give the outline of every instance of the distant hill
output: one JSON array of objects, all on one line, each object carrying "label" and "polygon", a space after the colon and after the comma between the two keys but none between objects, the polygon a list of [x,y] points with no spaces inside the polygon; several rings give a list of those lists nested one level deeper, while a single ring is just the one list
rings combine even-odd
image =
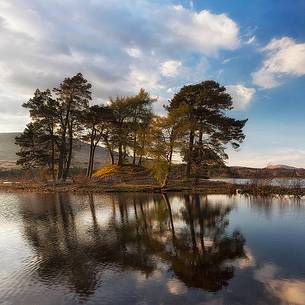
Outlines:
[{"label": "distant hill", "polygon": [[295,170],[298,168],[286,165],[278,164],[270,164],[272,165],[268,165],[268,166],[264,168],[266,169],[270,169],[268,170],[275,169],[291,170]]},{"label": "distant hill", "polygon": [[15,137],[20,133],[0,133],[0,169],[7,169],[16,168],[16,162],[17,158],[16,153],[18,149],[18,148],[15,144]]},{"label": "distant hill", "polygon": [[289,166],[283,165],[273,165],[265,168],[257,168],[243,167],[235,166],[213,170],[209,175],[211,177],[240,178],[256,178],[279,177],[305,177],[305,168],[297,168]]},{"label": "distant hill", "polygon": [[[274,177],[287,177],[296,176],[305,177],[305,169],[301,168],[296,168],[285,165],[270,165],[263,169],[235,166],[212,170],[208,173],[210,177],[251,178],[253,177],[270,175]],[[19,147],[15,145],[15,137],[20,133],[0,133],[0,169],[10,169],[17,168],[16,163],[17,158],[16,153]],[[86,168],[89,154],[89,144],[79,142],[75,145],[73,161],[72,163],[74,167]],[[99,146],[96,151],[95,164],[95,168],[98,168],[110,162],[108,152],[104,147]],[[177,166],[178,174],[181,176],[184,171],[183,167]]]},{"label": "distant hill", "polygon": [[[16,164],[17,158],[16,152],[18,151],[18,147],[15,143],[15,137],[20,133],[0,133],[0,169],[8,169],[17,168]],[[89,152],[89,144],[79,142],[75,146],[73,160],[73,166],[85,168],[87,164],[88,160]],[[95,163],[95,168],[106,164],[109,162],[109,158],[108,151],[103,147],[98,146],[96,150]]]}]

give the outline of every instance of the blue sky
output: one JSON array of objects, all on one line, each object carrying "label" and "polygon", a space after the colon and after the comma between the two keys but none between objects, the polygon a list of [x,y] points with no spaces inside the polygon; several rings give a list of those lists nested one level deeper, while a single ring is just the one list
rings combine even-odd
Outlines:
[{"label": "blue sky", "polygon": [[0,132],[21,131],[28,119],[26,111],[21,108],[22,102],[29,98],[36,88],[52,88],[66,76],[82,72],[94,86],[94,101],[98,103],[105,102],[110,95],[132,94],[143,87],[159,99],[154,109],[162,114],[162,107],[182,85],[212,78],[226,86],[233,97],[235,109],[232,114],[236,117],[249,119],[246,129],[247,138],[238,152],[230,151],[229,165],[257,166],[262,167],[270,163],[305,167],[305,98],[305,0],[255,0],[251,1],[239,0],[149,1],[145,0],[0,0]]}]

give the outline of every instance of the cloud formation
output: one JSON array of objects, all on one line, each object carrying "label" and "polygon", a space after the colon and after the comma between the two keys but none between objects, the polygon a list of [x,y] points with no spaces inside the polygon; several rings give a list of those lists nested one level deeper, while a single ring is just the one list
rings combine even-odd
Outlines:
[{"label": "cloud formation", "polygon": [[293,39],[289,37],[285,37],[278,39],[272,39],[262,50],[265,56],[262,67],[258,70],[252,74],[252,79],[254,84],[265,89],[270,89],[276,87],[280,85],[284,77],[297,77],[305,75],[305,43],[298,43]]},{"label": "cloud formation", "polygon": [[[195,54],[201,60],[207,57],[215,57],[220,50],[233,50],[239,47],[239,28],[236,22],[224,14],[215,14],[206,10],[197,12],[179,5],[175,6],[166,1],[131,0],[121,1],[117,0],[89,1],[76,0],[72,1],[50,0],[41,1],[35,0],[24,1],[20,0],[1,0],[0,5],[0,33],[1,37],[0,52],[0,112],[10,98],[7,92],[14,92],[18,106],[31,95],[36,88],[52,88],[65,77],[81,71],[94,85],[94,94],[97,99],[104,100],[112,95],[133,93],[143,87],[150,91],[153,95],[167,97],[167,89],[179,86],[174,79],[186,59]],[[15,124],[19,131],[25,120],[25,118]],[[193,69],[201,63],[195,62]],[[191,75],[186,73],[187,78]]]},{"label": "cloud formation", "polygon": [[161,74],[164,76],[168,77],[172,77],[176,76],[179,72],[179,69],[182,65],[181,61],[174,60],[170,60],[165,62],[164,62],[161,67]]},{"label": "cloud formation", "polygon": [[285,305],[289,304],[294,305],[300,305],[304,304],[305,294],[305,282],[303,279],[291,278],[285,278],[279,277],[280,269],[277,265],[269,264],[268,263],[257,269],[254,273],[254,277],[257,281],[261,282],[270,293],[278,299],[280,305]]},{"label": "cloud formation", "polygon": [[229,153],[230,156],[229,161],[229,165],[236,166],[261,167],[265,167],[269,165],[283,164],[298,167],[302,166],[305,158],[305,150],[297,149],[283,149],[279,150],[270,152],[259,152],[252,149],[249,150],[244,147],[243,151],[233,152]]},{"label": "cloud formation", "polygon": [[217,53],[221,49],[226,49],[233,50],[239,47],[239,28],[237,24],[225,14],[221,14],[217,15],[205,10],[198,12],[198,13],[187,9],[180,5],[176,6],[174,5],[170,11],[170,17],[167,21],[167,26],[172,36],[168,41],[169,43],[180,44],[180,46],[187,46],[187,48],[202,53],[210,55]]},{"label": "cloud formation", "polygon": [[253,88],[248,88],[241,84],[236,84],[238,85],[230,85],[226,86],[226,88],[228,92],[231,96],[233,100],[233,107],[236,109],[240,110],[245,108],[253,99],[256,92],[257,91]]}]

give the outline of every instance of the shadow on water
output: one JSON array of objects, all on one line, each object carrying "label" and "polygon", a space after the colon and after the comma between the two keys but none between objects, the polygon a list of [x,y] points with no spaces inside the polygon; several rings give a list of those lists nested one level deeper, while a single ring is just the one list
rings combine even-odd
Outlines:
[{"label": "shadow on water", "polygon": [[188,287],[200,288],[210,292],[215,292],[225,287],[234,276],[234,267],[232,263],[235,259],[245,257],[244,245],[246,240],[238,230],[229,234],[226,230],[229,224],[228,217],[233,207],[210,203],[207,197],[196,195],[185,195],[178,197],[180,204],[174,207],[172,202],[176,197],[169,197],[168,195],[122,194],[101,197],[90,195],[82,198],[82,204],[75,204],[70,194],[45,195],[43,203],[32,201],[21,206],[24,236],[39,259],[37,271],[40,281],[56,283],[67,286],[83,297],[90,296],[103,283],[103,274],[111,272],[138,271],[148,278],[162,266],[166,265],[167,272],[184,283]]}]

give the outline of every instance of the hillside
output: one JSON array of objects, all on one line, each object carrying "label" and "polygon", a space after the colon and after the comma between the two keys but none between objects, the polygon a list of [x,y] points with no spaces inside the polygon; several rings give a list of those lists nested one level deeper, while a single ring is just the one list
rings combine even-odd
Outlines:
[{"label": "hillside", "polygon": [[288,170],[296,170],[298,169],[294,167],[281,164],[273,164],[272,165],[268,165],[268,166],[264,168],[266,169],[273,169]]},{"label": "hillside", "polygon": [[[0,133],[0,169],[8,169],[17,168],[16,163],[17,157],[16,153],[18,150],[18,146],[15,145],[15,138],[19,133]],[[89,153],[89,145],[84,143],[78,143],[75,145],[73,161],[73,166],[78,167],[85,168],[87,165]],[[96,152],[95,163],[95,167],[97,168],[108,163],[109,161],[108,151],[102,147],[97,147]]]},{"label": "hillside", "polygon": [[296,176],[301,177],[305,177],[305,168],[296,168],[284,165],[272,165],[274,166],[269,166],[265,168],[257,168],[243,167],[235,166],[213,170],[214,171],[208,175],[215,177],[236,178],[258,178],[281,177],[294,177]]}]

